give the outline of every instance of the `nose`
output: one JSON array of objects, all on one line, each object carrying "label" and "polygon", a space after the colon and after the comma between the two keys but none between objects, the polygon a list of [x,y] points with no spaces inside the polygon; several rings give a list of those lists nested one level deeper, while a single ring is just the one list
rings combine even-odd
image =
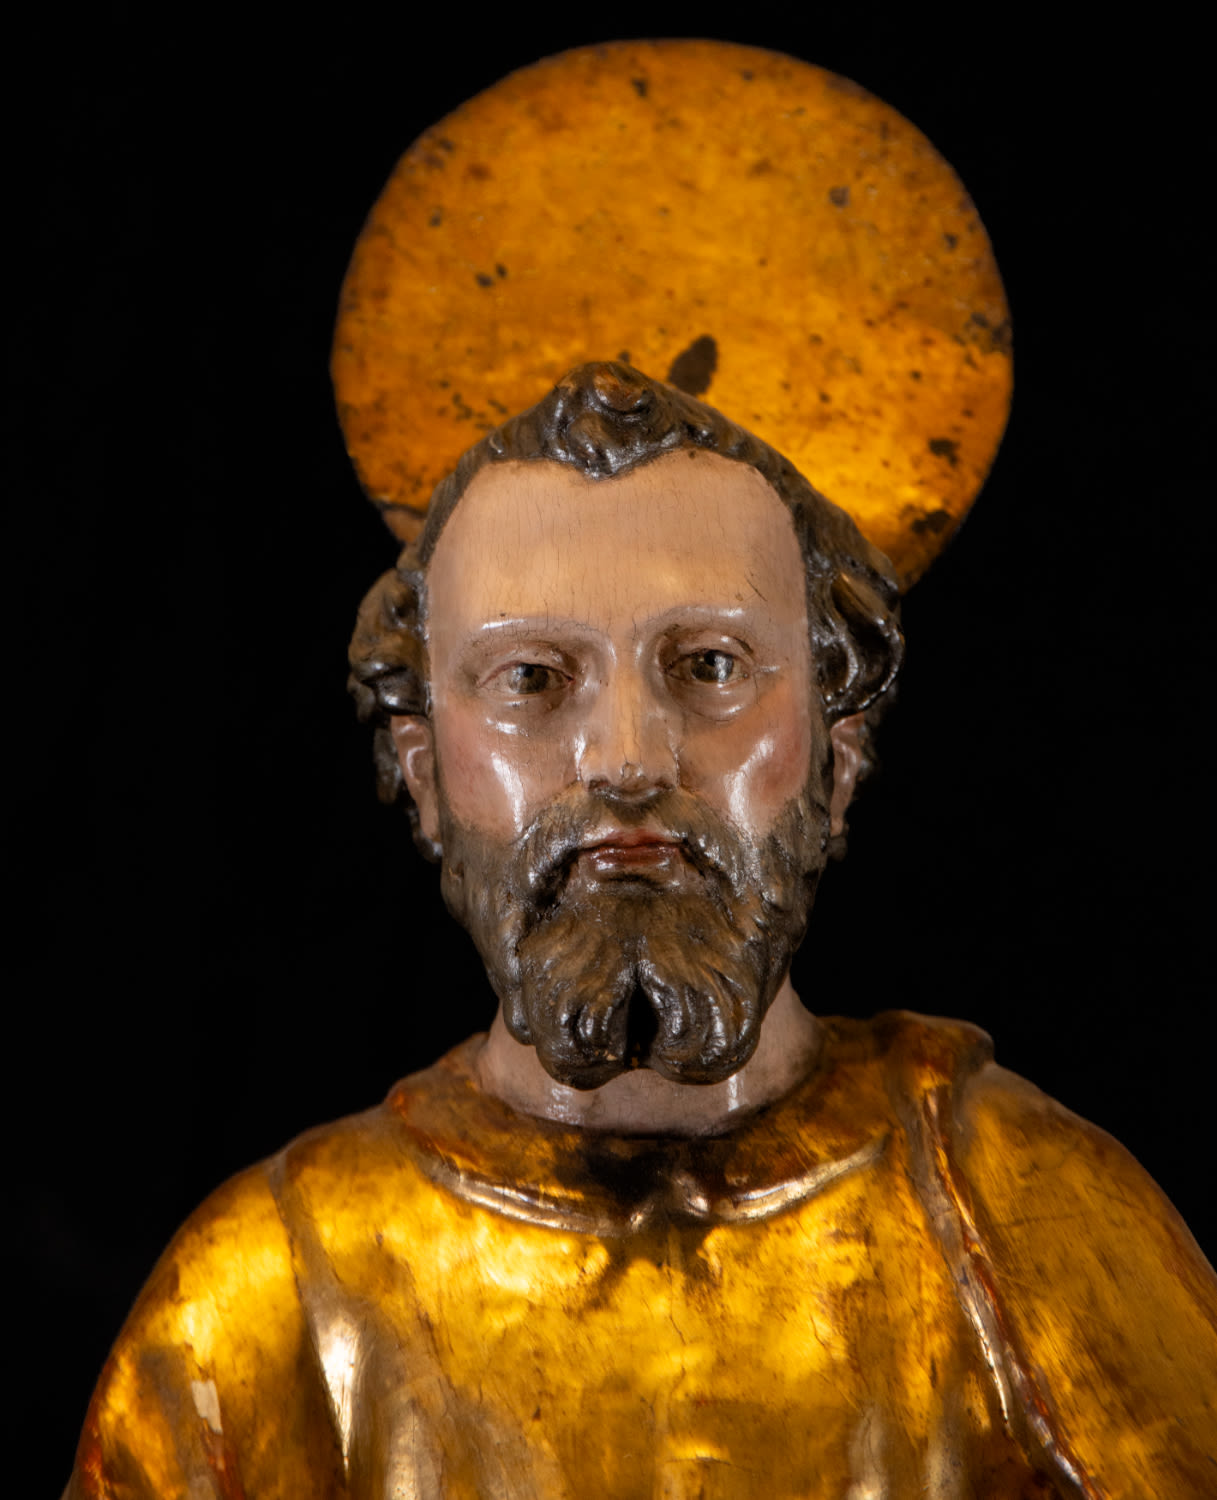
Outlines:
[{"label": "nose", "polygon": [[667,705],[662,702],[640,668],[620,665],[611,668],[607,679],[601,683],[586,718],[577,759],[578,779],[591,789],[614,792],[623,796],[642,798],[654,791],[675,786],[678,778],[675,730]]}]

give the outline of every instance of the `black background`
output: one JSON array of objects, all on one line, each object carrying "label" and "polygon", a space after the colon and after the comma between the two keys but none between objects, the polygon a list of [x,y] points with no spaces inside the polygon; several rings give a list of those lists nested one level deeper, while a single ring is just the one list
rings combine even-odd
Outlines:
[{"label": "black background", "polygon": [[[339,283],[360,224],[399,154],[422,128],[509,69],[564,47],[626,33],[676,34],[661,14],[556,26],[399,11],[391,22],[345,7],[341,19],[162,19],[121,8],[28,32],[10,63],[18,116],[12,131],[9,327],[15,333],[5,569],[9,773],[6,778],[8,1203],[23,1394],[11,1417],[52,1490],[64,1480],[91,1386],[134,1294],[176,1226],[218,1182],[307,1127],[375,1103],[394,1081],[488,1021],[492,1004],[473,951],[448,919],[400,818],[375,803],[368,743],[344,694],[345,648],[358,599],[395,550],[351,476],[332,412],[326,360]],[[792,52],[858,80],[912,118],[961,172],[990,230],[1013,304],[1018,395],[1006,443],[973,518],[906,606],[909,663],[883,747],[885,770],[855,810],[850,860],[829,874],[794,981],[813,1010],[862,1014],[896,1005],[973,1019],[996,1035],[999,1059],[1123,1140],[1172,1196],[1210,1252],[1217,1236],[1207,1154],[1212,1124],[1208,786],[1211,586],[1207,547],[1211,265],[1199,226],[1207,195],[1185,38],[1046,36],[979,17],[963,28],[879,14],[770,24],[754,5],[750,22],[716,34]]]}]

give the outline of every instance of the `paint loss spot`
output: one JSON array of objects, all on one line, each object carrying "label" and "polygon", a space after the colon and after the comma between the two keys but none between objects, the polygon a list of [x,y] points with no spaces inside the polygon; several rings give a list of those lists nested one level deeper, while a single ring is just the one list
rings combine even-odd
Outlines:
[{"label": "paint loss spot", "polygon": [[912,521],[910,530],[919,535],[940,535],[950,527],[952,517],[946,509],[940,508],[929,512]]},{"label": "paint loss spot", "polygon": [[716,340],[707,334],[696,339],[674,359],[666,377],[667,383],[694,397],[699,397],[708,390],[717,367],[718,353]]},{"label": "paint loss spot", "polygon": [[217,1389],[213,1380],[191,1381],[191,1397],[197,1413],[213,1434],[222,1435],[222,1427]]}]

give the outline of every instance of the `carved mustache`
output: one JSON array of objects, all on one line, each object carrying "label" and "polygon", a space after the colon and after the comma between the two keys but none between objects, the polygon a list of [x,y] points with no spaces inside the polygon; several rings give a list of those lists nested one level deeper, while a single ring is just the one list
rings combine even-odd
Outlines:
[{"label": "carved mustache", "polygon": [[615,829],[644,828],[676,843],[692,868],[712,885],[723,883],[737,896],[747,887],[756,859],[743,837],[690,793],[680,788],[662,789],[646,799],[632,802],[610,793],[601,794],[575,784],[539,813],[518,842],[514,866],[525,873],[531,903],[542,911],[558,900],[579,854],[602,836],[608,818]]}]

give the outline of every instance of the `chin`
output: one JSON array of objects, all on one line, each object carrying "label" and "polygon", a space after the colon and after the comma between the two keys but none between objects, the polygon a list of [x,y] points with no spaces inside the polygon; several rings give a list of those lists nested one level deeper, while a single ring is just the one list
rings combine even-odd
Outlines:
[{"label": "chin", "polygon": [[534,1046],[545,1070],[560,1084],[591,1090],[634,1068],[646,1067],[669,1081],[698,1085],[719,1084],[743,1067],[757,1049],[763,1019],[789,965],[787,944],[774,942],[773,930],[742,930],[735,913],[706,893],[657,892],[622,883],[592,901],[564,901],[518,945],[515,980],[503,995],[505,1021],[516,1039]]}]

